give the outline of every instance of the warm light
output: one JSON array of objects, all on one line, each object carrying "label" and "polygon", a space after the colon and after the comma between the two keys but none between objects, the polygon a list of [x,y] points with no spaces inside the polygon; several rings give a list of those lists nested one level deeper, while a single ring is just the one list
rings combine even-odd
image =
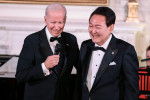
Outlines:
[{"label": "warm light", "polygon": [[126,22],[134,22],[139,23],[138,10],[138,3],[134,0],[132,2],[131,0],[128,4],[128,16],[126,20]]}]

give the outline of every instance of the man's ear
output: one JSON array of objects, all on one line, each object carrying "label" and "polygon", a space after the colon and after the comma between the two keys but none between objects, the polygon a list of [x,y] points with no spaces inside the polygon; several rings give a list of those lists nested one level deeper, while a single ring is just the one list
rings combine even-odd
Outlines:
[{"label": "man's ear", "polygon": [[112,32],[114,28],[114,24],[110,25],[109,28],[110,32]]},{"label": "man's ear", "polygon": [[47,24],[46,21],[46,16],[44,16],[44,20],[45,24]]},{"label": "man's ear", "polygon": [[64,21],[66,23],[67,16],[65,16]]}]

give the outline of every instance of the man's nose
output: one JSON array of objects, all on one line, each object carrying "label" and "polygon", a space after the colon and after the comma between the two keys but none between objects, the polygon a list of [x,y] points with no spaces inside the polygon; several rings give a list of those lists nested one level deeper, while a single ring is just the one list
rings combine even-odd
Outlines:
[{"label": "man's nose", "polygon": [[55,29],[60,29],[60,24],[58,23],[55,24]]},{"label": "man's nose", "polygon": [[90,31],[94,34],[96,33],[96,29],[94,28]]}]

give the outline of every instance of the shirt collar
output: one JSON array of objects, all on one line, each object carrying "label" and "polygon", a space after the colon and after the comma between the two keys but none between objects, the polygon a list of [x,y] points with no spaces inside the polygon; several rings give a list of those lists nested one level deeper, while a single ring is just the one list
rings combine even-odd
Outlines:
[{"label": "shirt collar", "polygon": [[108,39],[104,44],[100,46],[97,44],[95,44],[95,46],[102,47],[105,49],[107,49],[107,48],[112,37],[112,34],[111,34]]}]

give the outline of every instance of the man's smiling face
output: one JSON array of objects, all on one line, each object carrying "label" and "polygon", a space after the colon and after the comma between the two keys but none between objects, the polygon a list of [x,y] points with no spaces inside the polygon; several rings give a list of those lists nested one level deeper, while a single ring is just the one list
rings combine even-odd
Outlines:
[{"label": "man's smiling face", "polygon": [[110,35],[113,29],[114,25],[113,24],[108,27],[107,28],[106,21],[106,17],[102,15],[96,15],[96,14],[92,16],[89,22],[89,28],[88,28],[90,36],[92,40],[92,41],[100,46],[104,44],[106,42]]}]

